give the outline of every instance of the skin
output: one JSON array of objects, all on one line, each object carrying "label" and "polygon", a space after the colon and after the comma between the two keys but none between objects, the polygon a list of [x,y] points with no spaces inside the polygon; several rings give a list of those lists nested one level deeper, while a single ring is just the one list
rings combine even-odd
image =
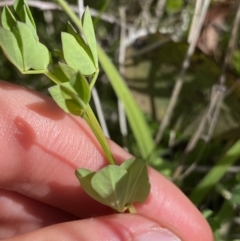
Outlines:
[{"label": "skin", "polygon": [[[44,240],[105,240],[127,240],[154,227],[165,227],[184,241],[213,241],[212,233],[207,223],[198,210],[176,186],[156,171],[149,167],[149,175],[151,186],[151,192],[145,204],[135,204],[137,214],[114,214],[109,208],[97,203],[87,196],[81,188],[77,179],[74,174],[75,169],[82,167],[97,170],[108,164],[101,149],[94,136],[84,120],[66,114],[48,97],[24,88],[0,81],[0,167],[1,172],[0,179],[0,239],[11,238],[7,240],[33,240],[37,241]],[[120,163],[131,156],[113,142],[109,141],[115,159]]]}]

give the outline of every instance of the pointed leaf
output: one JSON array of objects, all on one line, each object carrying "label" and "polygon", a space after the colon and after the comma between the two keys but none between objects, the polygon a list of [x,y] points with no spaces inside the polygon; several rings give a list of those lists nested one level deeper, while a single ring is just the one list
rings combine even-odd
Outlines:
[{"label": "pointed leaf", "polygon": [[84,75],[88,76],[93,74],[96,70],[96,69],[91,59],[84,49],[80,46],[75,38],[71,35],[67,33],[62,33],[62,39],[64,58],[66,62],[66,63],[76,71],[79,71]]},{"label": "pointed leaf", "polygon": [[91,50],[92,55],[96,68],[98,68],[98,62],[97,47],[95,35],[94,29],[91,16],[90,13],[89,8],[87,7],[83,17],[83,29],[84,35],[89,46]]},{"label": "pointed leaf", "polygon": [[52,67],[54,74],[58,80],[60,80],[61,83],[68,82],[69,82],[69,80],[66,76],[65,74],[60,67],[61,66],[54,66]]},{"label": "pointed leaf", "polygon": [[13,28],[13,33],[18,41],[18,45],[21,51],[23,59],[24,67],[24,71],[26,71],[30,69],[41,70],[46,69],[50,61],[50,56],[48,51],[46,47],[37,41],[34,37],[30,28],[25,24],[21,22],[17,21],[16,23],[16,27]]},{"label": "pointed leaf", "polygon": [[89,85],[87,81],[83,75],[79,72],[78,71],[75,75],[74,74],[70,80],[70,83],[73,88],[77,94],[85,104],[86,105],[87,105],[90,99],[90,90]]},{"label": "pointed leaf", "polygon": [[92,187],[91,182],[92,178],[95,174],[96,173],[89,170],[82,168],[80,168],[75,171],[75,175],[76,175],[82,187],[86,193],[94,199],[100,202],[101,203],[105,204],[104,200]]},{"label": "pointed leaf", "polygon": [[73,113],[69,108],[70,113],[74,114],[79,112],[80,109],[81,111],[81,112],[85,110],[87,103],[85,103],[81,96],[79,96],[77,92],[74,88],[70,82],[66,82],[62,84],[60,84],[63,95],[64,96],[66,100],[72,100],[73,104],[77,106],[77,109],[76,106]]},{"label": "pointed leaf", "polygon": [[140,159],[129,159],[122,164],[121,167],[127,170],[128,174],[128,180],[126,180],[126,186],[125,199],[124,201],[126,205],[130,205],[134,202],[136,202],[143,203],[146,199],[149,194],[150,190],[150,185],[148,177],[147,168],[145,162]]},{"label": "pointed leaf", "polygon": [[18,46],[18,43],[13,33],[5,29],[0,27],[0,45],[5,55],[12,64],[14,65],[22,72],[24,68],[23,63],[21,52]]},{"label": "pointed leaf", "polygon": [[70,84],[68,83],[64,83],[64,84],[51,87],[48,90],[52,97],[59,106],[61,108],[67,113],[71,113],[78,116],[81,116],[83,112],[83,109],[76,100],[73,99],[71,95],[67,94],[72,92],[71,87],[71,86],[66,85],[64,89],[62,85],[66,84]]},{"label": "pointed leaf", "polygon": [[68,33],[75,37],[75,38],[79,44],[86,52],[93,62],[94,64],[94,61],[91,51],[89,47],[86,43],[82,36],[78,33],[77,32],[71,24],[72,23],[68,22],[67,29],[68,29]]},{"label": "pointed leaf", "polygon": [[[121,202],[121,196],[125,188],[125,186],[122,180],[127,175],[127,171],[124,169],[118,166],[114,165],[110,165],[98,171],[92,178],[92,181],[91,181],[93,189],[103,198],[105,203],[109,206],[120,212],[122,212],[126,209],[124,208],[125,204]],[[121,185],[118,184],[121,183]]]},{"label": "pointed leaf", "polygon": [[71,24],[72,23],[68,22],[67,29],[69,34],[70,34],[75,37],[75,38],[81,47],[82,47],[86,50],[87,47],[89,49],[87,45],[81,35],[80,36],[77,32]]},{"label": "pointed leaf", "polygon": [[22,22],[26,24],[31,30],[33,35],[36,40],[39,40],[36,30],[36,27],[34,21],[32,24],[31,18],[30,20],[29,15],[27,9],[27,7],[28,6],[24,5],[23,6],[20,13],[21,14],[21,18]]},{"label": "pointed leaf", "polygon": [[8,7],[9,6],[5,6],[3,9],[1,18],[2,20],[2,26],[7,30],[11,30],[16,23],[16,20],[14,16]]},{"label": "pointed leaf", "polygon": [[75,70],[73,69],[69,66],[63,63],[59,62],[59,65],[62,71],[69,80],[75,73]]},{"label": "pointed leaf", "polygon": [[[29,8],[26,0],[15,0],[14,4],[14,8],[16,12],[22,21],[25,22],[25,17],[26,19],[25,11],[27,15],[27,17],[30,21],[32,26],[36,29],[36,27],[34,19]],[[22,9],[24,6],[25,10],[23,12]]]}]

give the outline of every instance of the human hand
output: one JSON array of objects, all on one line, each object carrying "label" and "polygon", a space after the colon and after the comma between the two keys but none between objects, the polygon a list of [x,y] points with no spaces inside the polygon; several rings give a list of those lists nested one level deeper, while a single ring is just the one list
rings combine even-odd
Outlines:
[{"label": "human hand", "polygon": [[[144,240],[175,241],[179,240],[186,241],[212,241],[213,237],[209,226],[200,213],[178,188],[155,170],[148,168],[151,185],[151,193],[144,204],[135,204],[137,214],[113,214],[110,209],[92,200],[81,188],[77,179],[74,174],[75,169],[80,167],[97,170],[108,164],[97,141],[89,128],[83,120],[66,114],[56,106],[50,98],[21,87],[2,82],[0,82],[0,168],[1,172],[0,179],[0,239],[11,237],[10,241],[19,240],[33,241],[60,240],[97,240],[101,241],[114,240],[131,240],[140,241]],[[109,142],[115,158],[119,163],[131,156],[113,142]],[[176,235],[175,240],[171,233]]]}]

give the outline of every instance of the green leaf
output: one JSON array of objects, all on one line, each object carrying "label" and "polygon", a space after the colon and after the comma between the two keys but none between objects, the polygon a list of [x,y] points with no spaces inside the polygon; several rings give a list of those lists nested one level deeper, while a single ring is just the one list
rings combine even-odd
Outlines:
[{"label": "green leaf", "polygon": [[[125,82],[112,62],[100,47],[98,49],[99,56],[99,60],[118,98],[123,102],[127,117],[135,137],[137,141],[140,152],[143,159],[147,159],[152,153],[155,147],[153,139],[151,135],[150,129],[143,115],[130,92]],[[160,158],[159,163],[163,164],[164,161]]]},{"label": "green leaf", "polygon": [[139,202],[141,203],[145,201],[148,195],[150,190],[150,186],[148,178],[146,165],[143,161],[131,159],[125,162],[120,166],[114,165],[110,165],[102,169],[95,173],[85,169],[79,169],[75,171],[76,175],[79,180],[81,185],[86,192],[93,198],[98,201],[120,212],[124,212],[128,208],[133,205],[134,202]]},{"label": "green leaf", "polygon": [[[36,68],[38,67],[36,65],[35,69],[39,69],[41,68],[40,67],[42,67],[41,69],[45,69],[46,69],[48,65],[52,62],[52,58],[51,54],[48,50],[46,46],[41,43],[37,41],[36,40],[38,53],[38,58],[39,58],[37,62],[37,64],[38,66],[39,64],[39,68]],[[33,69],[34,69],[34,67],[32,67]]]},{"label": "green leaf", "polygon": [[24,66],[24,71],[28,71],[29,69],[42,70],[46,69],[48,65],[51,60],[50,55],[46,47],[37,41],[32,33],[31,29],[25,24],[21,22],[17,21],[16,23],[16,27],[13,28],[13,33],[15,36],[18,42],[19,49],[21,50]]},{"label": "green leaf", "polygon": [[8,60],[14,65],[22,72],[24,68],[23,63],[21,52],[18,46],[18,42],[17,42],[16,38],[13,33],[5,29],[0,27],[0,46],[1,46],[4,53]]},{"label": "green leaf", "polygon": [[167,0],[166,6],[166,10],[169,12],[173,12],[180,11],[182,6],[183,6],[183,0]]},{"label": "green leaf", "polygon": [[75,174],[80,182],[85,192],[94,199],[100,201],[98,202],[104,203],[104,199],[102,199],[102,198],[92,187],[91,181],[93,176],[94,176],[96,172],[93,172],[89,170],[84,168],[81,168],[77,170],[76,169]]},{"label": "green leaf", "polygon": [[52,97],[59,106],[61,108],[67,113],[71,113],[75,115],[80,116],[82,115],[84,111],[81,105],[75,100],[74,100],[72,96],[74,95],[73,90],[69,83],[67,82],[60,85],[56,85],[52,87],[51,86],[48,90]]},{"label": "green leaf", "polygon": [[75,70],[73,69],[69,66],[63,63],[59,62],[59,65],[61,69],[67,78],[69,79],[75,74]]},{"label": "green leaf", "polygon": [[26,0],[15,0],[14,4],[14,8],[19,17],[20,17],[21,21],[22,21],[27,24],[27,23],[31,23],[31,27],[32,25],[36,30],[36,27],[34,19],[29,8]]},{"label": "green leaf", "polygon": [[93,189],[101,196],[104,201],[104,203],[111,207],[120,212],[123,212],[125,209],[125,204],[122,199],[122,195],[125,191],[125,184],[123,187],[124,182],[123,181],[127,175],[127,171],[120,166],[114,165],[110,165],[102,169],[93,176],[91,182]]},{"label": "green leaf", "polygon": [[16,23],[16,20],[14,16],[10,10],[6,5],[3,9],[2,16],[1,15],[2,22],[2,26],[7,30],[11,30]]},{"label": "green leaf", "polygon": [[89,85],[87,81],[83,75],[79,72],[78,71],[75,75],[74,74],[70,80],[70,83],[76,93],[81,99],[85,104],[86,105],[87,105],[89,101],[91,96],[90,91]]},{"label": "green leaf", "polygon": [[90,48],[96,68],[98,68],[98,61],[97,46],[95,34],[93,25],[92,20],[90,13],[89,8],[87,7],[83,17],[83,29],[84,35],[88,44],[88,45]]},{"label": "green leaf", "polygon": [[64,58],[63,51],[59,49],[54,49],[54,52],[59,58],[64,60]]},{"label": "green leaf", "polygon": [[79,71],[84,75],[88,76],[93,74],[96,70],[96,69],[91,59],[82,46],[80,46],[76,39],[70,34],[66,33],[63,32],[61,36],[62,38],[63,50],[64,58],[67,64],[76,71]]},{"label": "green leaf", "polygon": [[53,71],[53,72],[56,77],[61,83],[68,82],[69,80],[66,76],[64,72],[62,70],[60,66],[54,66],[52,67]]},{"label": "green leaf", "polygon": [[240,203],[240,184],[237,185],[233,188],[232,193],[231,203],[234,205],[239,205]]},{"label": "green leaf", "polygon": [[240,155],[240,140],[238,140],[225,154],[220,161],[218,161],[216,165],[207,173],[193,190],[189,197],[191,201],[197,205],[199,205],[207,194],[210,192],[221,179],[224,175],[230,166],[232,165],[239,159]]},{"label": "green leaf", "polygon": [[59,85],[54,86],[49,88],[49,91],[51,95],[55,101],[65,112],[74,114],[75,115],[82,116],[90,99],[90,92],[88,83],[84,76],[79,73],[81,72],[78,72],[74,75],[73,75],[69,82],[65,82]]},{"label": "green leaf", "polygon": [[57,64],[59,64],[58,66],[54,66],[52,67],[54,74],[57,78],[58,79],[59,79],[61,83],[68,82],[70,81],[71,77],[75,74],[76,74],[75,70],[74,70],[66,64],[60,62]]},{"label": "green leaf", "polygon": [[92,60],[94,62],[91,51],[89,47],[86,43],[82,36],[78,33],[77,32],[71,24],[72,23],[68,22],[67,29],[68,29],[68,33],[74,36],[77,41],[81,47],[85,50],[88,55]]},{"label": "green leaf", "polygon": [[143,203],[148,195],[150,191],[150,185],[148,177],[147,168],[145,162],[139,159],[134,159],[134,158],[127,161],[126,161],[121,165],[124,169],[128,170],[128,179],[125,185],[126,187],[126,191],[124,203],[131,205],[134,201],[141,203]]},{"label": "green leaf", "polygon": [[34,21],[33,23],[29,17],[28,11],[26,5],[24,5],[21,10],[21,16],[22,22],[24,22],[31,30],[35,39],[38,40],[39,40],[36,30],[36,27]]}]

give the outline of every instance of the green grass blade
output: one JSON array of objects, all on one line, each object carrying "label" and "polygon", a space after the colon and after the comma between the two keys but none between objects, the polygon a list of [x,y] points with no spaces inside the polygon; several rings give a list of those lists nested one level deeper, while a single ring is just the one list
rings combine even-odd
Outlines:
[{"label": "green grass blade", "polygon": [[193,191],[190,195],[189,197],[194,204],[199,205],[204,198],[211,190],[220,180],[224,175],[229,167],[234,164],[235,160],[236,162],[240,156],[240,140],[238,140],[226,153],[223,157],[202,180]]},{"label": "green grass blade", "polygon": [[107,76],[119,99],[123,102],[125,109],[127,117],[133,132],[137,142],[142,158],[145,159],[151,154],[154,149],[155,145],[148,126],[141,111],[140,110],[131,94],[126,84],[114,65],[102,49],[98,46],[98,54],[99,60]]}]

